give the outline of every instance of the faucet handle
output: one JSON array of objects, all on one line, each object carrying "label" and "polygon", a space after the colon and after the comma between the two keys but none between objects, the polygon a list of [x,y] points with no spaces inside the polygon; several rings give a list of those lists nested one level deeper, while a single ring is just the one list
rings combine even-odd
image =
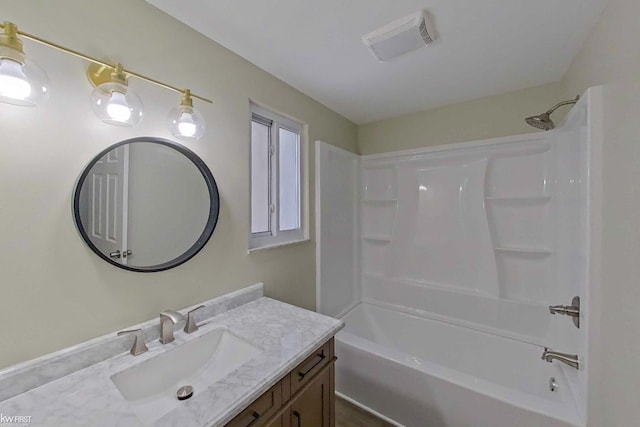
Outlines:
[{"label": "faucet handle", "polygon": [[564,305],[552,305],[548,307],[550,314],[554,315],[559,314],[568,316],[572,317],[573,322],[576,327],[580,328],[580,296],[576,296],[572,298],[572,302],[570,306]]},{"label": "faucet handle", "polygon": [[142,354],[148,351],[148,349],[145,343],[144,337],[142,329],[136,329],[134,330],[127,330],[121,331],[117,333],[118,336],[127,335],[134,335],[134,342],[132,347],[130,353],[135,356]]},{"label": "faucet handle", "polygon": [[205,308],[205,306],[204,305],[200,305],[187,313],[187,320],[183,331],[189,334],[197,331],[198,327],[194,319],[195,313],[201,309]]}]

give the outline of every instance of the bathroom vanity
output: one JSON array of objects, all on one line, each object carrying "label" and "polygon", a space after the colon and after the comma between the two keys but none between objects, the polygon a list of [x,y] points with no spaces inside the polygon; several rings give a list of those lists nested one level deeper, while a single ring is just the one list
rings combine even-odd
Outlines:
[{"label": "bathroom vanity", "polygon": [[[204,302],[194,315],[198,329],[190,334],[182,330],[183,324],[177,323],[174,328],[175,340],[165,344],[160,342],[159,318],[128,329],[141,329],[148,350],[140,352],[141,345],[134,346],[135,336],[112,334],[0,371],[0,412],[5,416],[30,416],[30,426],[62,425],[67,426],[283,426],[298,427],[332,426],[334,422],[334,352],[333,337],[344,325],[343,321],[264,297],[262,283]],[[178,311],[184,315],[201,304]],[[137,348],[136,357],[130,353]]]}]

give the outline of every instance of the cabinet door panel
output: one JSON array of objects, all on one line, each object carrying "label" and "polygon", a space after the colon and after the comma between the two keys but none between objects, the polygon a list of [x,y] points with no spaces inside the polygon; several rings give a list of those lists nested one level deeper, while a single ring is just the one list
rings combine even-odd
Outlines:
[{"label": "cabinet door panel", "polygon": [[315,378],[312,385],[302,394],[297,397],[291,404],[290,411],[291,409],[291,427],[331,427],[331,399],[332,395],[330,387],[331,383],[331,370],[327,369],[322,374]]}]

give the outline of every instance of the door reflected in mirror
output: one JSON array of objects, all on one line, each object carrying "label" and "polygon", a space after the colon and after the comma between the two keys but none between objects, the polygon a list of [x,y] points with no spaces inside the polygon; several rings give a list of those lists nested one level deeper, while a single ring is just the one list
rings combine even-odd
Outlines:
[{"label": "door reflected in mirror", "polygon": [[74,218],[79,231],[85,241],[101,258],[119,267],[135,271],[159,271],[174,267],[193,257],[207,242],[215,227],[219,211],[219,196],[215,181],[210,171],[201,159],[187,148],[167,140],[147,137],[128,140],[114,145],[96,156],[82,173],[74,193]]}]

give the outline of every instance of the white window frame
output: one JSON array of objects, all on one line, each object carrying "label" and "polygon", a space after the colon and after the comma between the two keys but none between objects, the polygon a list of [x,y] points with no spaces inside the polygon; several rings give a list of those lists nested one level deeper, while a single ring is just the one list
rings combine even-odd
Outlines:
[{"label": "white window frame", "polygon": [[[305,170],[305,151],[304,128],[303,124],[252,103],[251,108],[251,120],[250,125],[254,121],[254,117],[258,116],[257,122],[265,124],[270,123],[270,152],[269,183],[270,193],[269,198],[271,208],[269,214],[270,231],[258,233],[252,233],[251,229],[252,201],[251,174],[251,139],[249,143],[249,180],[250,184],[249,203],[249,252],[259,249],[275,247],[308,240],[306,223],[304,212],[306,200]],[[299,169],[298,184],[299,210],[298,214],[300,225],[296,230],[279,231],[280,212],[279,159],[279,129],[284,129],[298,134],[298,159]]]}]

